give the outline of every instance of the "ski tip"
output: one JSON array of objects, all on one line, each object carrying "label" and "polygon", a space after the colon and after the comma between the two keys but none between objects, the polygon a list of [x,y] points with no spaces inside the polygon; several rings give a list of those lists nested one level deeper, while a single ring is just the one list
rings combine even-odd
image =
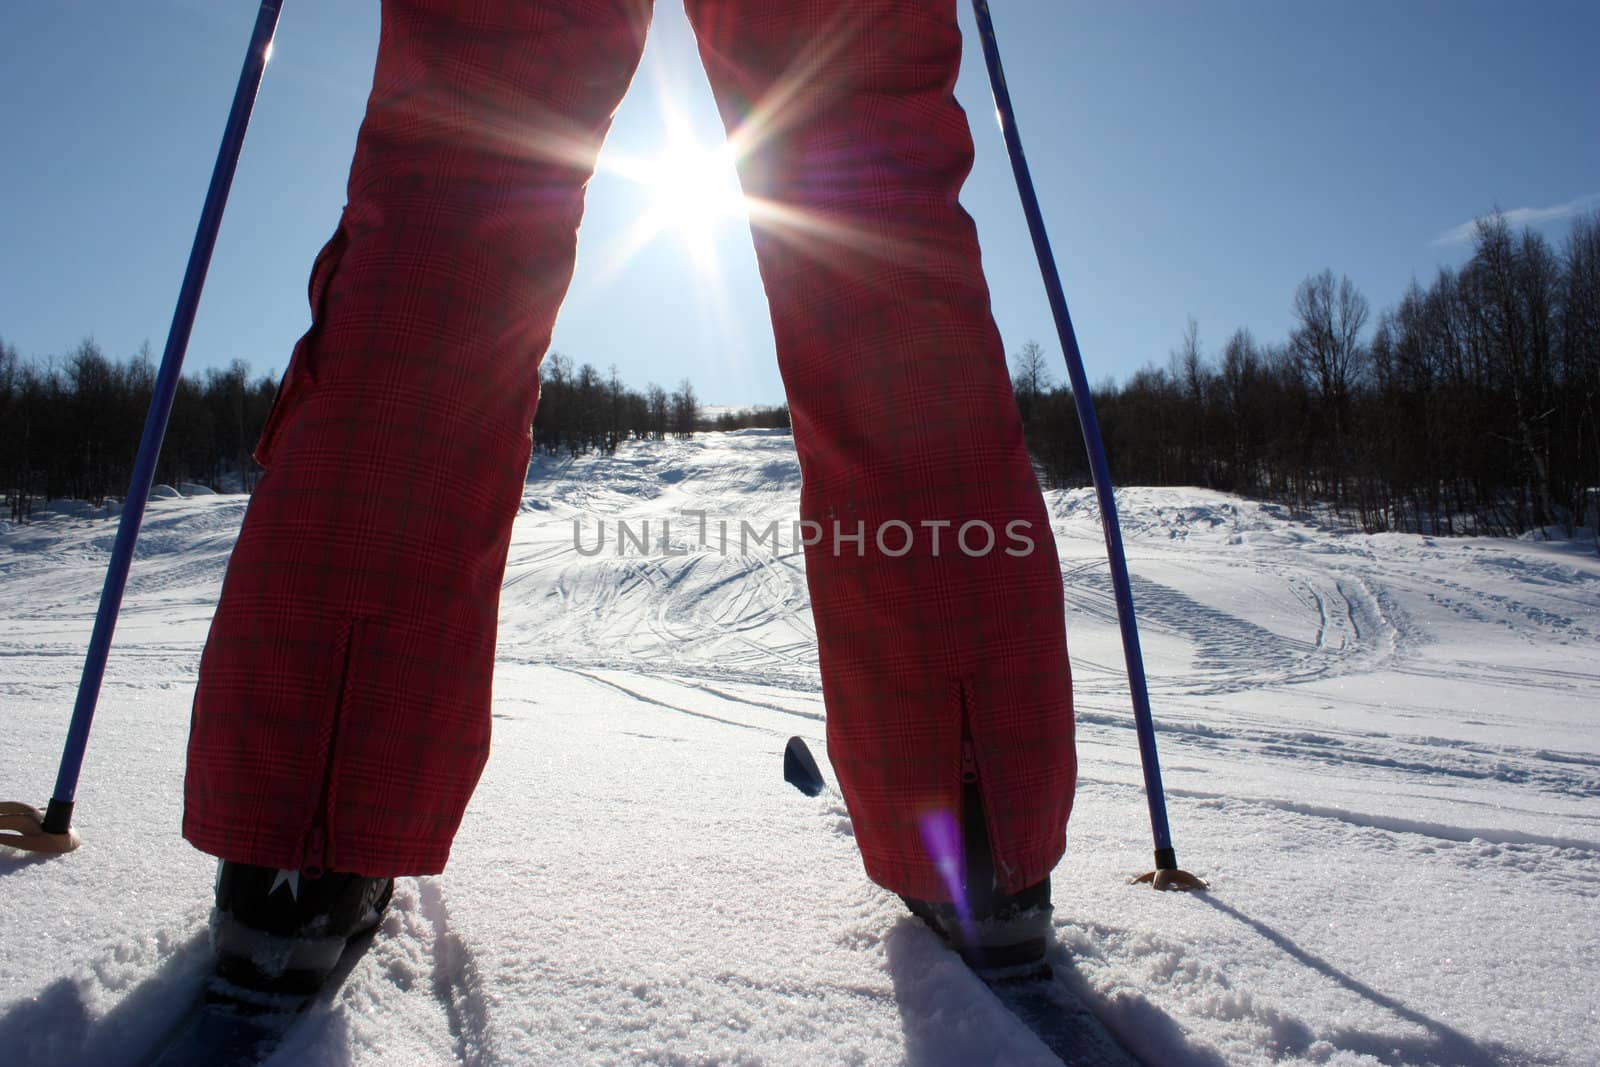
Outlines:
[{"label": "ski tip", "polygon": [[789,739],[784,754],[784,779],[808,796],[818,796],[824,791],[826,784],[816,761],[802,737],[794,736]]}]

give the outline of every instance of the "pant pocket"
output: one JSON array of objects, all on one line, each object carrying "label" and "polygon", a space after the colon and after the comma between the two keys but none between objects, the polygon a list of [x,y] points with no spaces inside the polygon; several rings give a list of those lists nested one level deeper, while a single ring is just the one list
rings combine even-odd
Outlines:
[{"label": "pant pocket", "polygon": [[264,468],[270,467],[273,449],[278,434],[294,407],[307,396],[315,385],[315,368],[311,352],[317,342],[326,319],[328,289],[349,242],[342,215],[339,226],[315,258],[308,286],[308,296],[312,317],[309,328],[296,344],[275,396],[253,454],[256,462]]}]

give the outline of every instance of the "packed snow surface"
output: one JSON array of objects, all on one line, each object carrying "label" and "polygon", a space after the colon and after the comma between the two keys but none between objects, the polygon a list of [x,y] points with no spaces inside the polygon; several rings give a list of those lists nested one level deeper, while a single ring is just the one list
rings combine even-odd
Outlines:
[{"label": "packed snow surface", "polygon": [[[1600,731],[1600,562],[1591,543],[1353,535],[1267,505],[1197,489],[1129,489],[1119,493],[1178,860],[1213,886],[1207,895],[1159,894],[1126,882],[1151,863],[1149,823],[1097,509],[1091,491],[1048,493],[1069,616],[1082,774],[1067,854],[1056,872],[1056,971],[1140,1061],[1152,1064],[1591,1064],[1600,1045]],[[799,733],[822,758],[824,719],[803,560],[792,535],[800,475],[786,434],[753,431],[624,446],[615,456],[535,462],[517,524],[502,601],[493,755],[443,876],[403,879],[379,933],[273,1057],[274,1064],[1045,1064],[1057,1062],[892,896],[864,879],[837,787],[809,800],[781,780],[784,739]],[[213,864],[178,836],[187,715],[201,645],[247,498],[168,491],[150,503],[78,795],[79,852],[43,859],[0,848],[0,1058],[11,1064],[113,1064],[137,1059],[201,980]],[[0,797],[42,804],[51,788],[116,524],[106,510],[41,508],[28,526],[0,527]],[[768,539],[739,546],[745,524]]]}]

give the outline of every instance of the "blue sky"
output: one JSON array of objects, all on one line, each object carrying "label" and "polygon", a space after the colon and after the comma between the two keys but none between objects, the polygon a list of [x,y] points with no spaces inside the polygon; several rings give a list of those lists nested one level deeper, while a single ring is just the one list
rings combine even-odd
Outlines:
[{"label": "blue sky", "polygon": [[[1192,315],[1210,353],[1239,325],[1270,342],[1287,334],[1294,286],[1323,267],[1350,276],[1378,310],[1471,251],[1461,228],[1496,206],[1559,241],[1575,212],[1600,210],[1600,75],[1594,72],[1600,5],[1587,0],[1516,3],[1458,0],[1093,4],[1067,0],[991,0],[1007,74],[1092,381],[1122,380],[1144,364],[1165,365]],[[0,8],[0,336],[31,358],[65,354],[87,335],[120,359],[148,340],[159,355],[257,4],[246,0],[62,0]],[[577,274],[553,346],[639,386],[689,377],[706,403],[778,402],[782,394],[748,234],[736,217],[717,217],[693,240],[673,226],[622,256],[660,195],[618,170],[653,170],[670,125],[711,146],[721,133],[680,6],[661,0],[643,68],[621,110],[590,193]],[[256,372],[279,371],[308,320],[304,285],[311,260],[335,223],[377,42],[377,0],[287,0],[189,350],[189,371],[244,358]],[[997,317],[1008,352],[1032,338],[1060,356],[998,131],[966,0],[961,3],[969,47],[958,93],[972,120],[979,158],[962,200],[977,220]]]}]

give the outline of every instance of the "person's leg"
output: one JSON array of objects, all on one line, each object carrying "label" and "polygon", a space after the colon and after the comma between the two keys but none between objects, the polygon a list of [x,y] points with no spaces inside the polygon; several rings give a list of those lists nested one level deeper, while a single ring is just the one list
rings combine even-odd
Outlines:
[{"label": "person's leg", "polygon": [[639,61],[650,0],[385,0],[373,90],[359,138],[339,229],[315,265],[311,286],[314,322],[297,347],[256,454],[266,469],[252,499],[202,659],[188,752],[183,834],[200,849],[242,864],[383,876],[439,872],[487,754],[497,605],[510,533],[527,467],[539,366],[572,271],[584,191],[605,131]]},{"label": "person's leg", "polygon": [[806,552],[828,718],[829,746],[870,878],[902,895],[927,901],[956,899],[963,774],[978,781],[999,890],[1010,895],[1043,882],[1061,856],[1076,774],[1060,568],[1041,494],[1026,452],[1000,337],[992,318],[973,223],[956,201],[974,152],[965,116],[953,96],[961,45],[954,0],[792,0],[779,4],[685,0],[710,79],[737,154],[773,322],[803,474],[802,518],[820,524],[821,541]]}]

